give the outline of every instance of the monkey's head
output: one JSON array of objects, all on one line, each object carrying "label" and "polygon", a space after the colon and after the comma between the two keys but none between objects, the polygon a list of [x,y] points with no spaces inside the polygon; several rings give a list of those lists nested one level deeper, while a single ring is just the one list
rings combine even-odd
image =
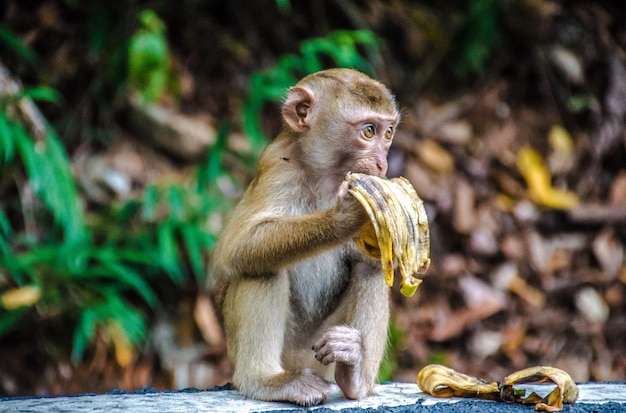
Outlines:
[{"label": "monkey's head", "polygon": [[343,177],[349,171],[384,177],[387,171],[387,156],[400,116],[394,97],[384,85],[355,70],[347,69],[330,69],[307,76],[290,89],[282,110],[284,121],[294,136],[302,154],[301,160],[318,173],[330,174]]}]

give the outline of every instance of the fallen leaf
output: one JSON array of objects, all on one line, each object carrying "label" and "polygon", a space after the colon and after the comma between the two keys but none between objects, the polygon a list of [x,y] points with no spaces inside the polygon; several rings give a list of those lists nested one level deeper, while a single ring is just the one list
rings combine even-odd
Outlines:
[{"label": "fallen leaf", "polygon": [[454,160],[451,154],[443,147],[433,140],[424,140],[417,143],[414,151],[419,160],[431,170],[439,174],[446,175],[453,173],[455,169]]},{"label": "fallen leaf", "polygon": [[134,354],[133,347],[128,338],[124,330],[118,322],[112,321],[107,324],[107,329],[113,342],[115,358],[118,364],[122,367],[127,367],[132,363]]},{"label": "fallen leaf", "polygon": [[0,295],[0,303],[3,308],[10,311],[22,307],[29,307],[34,305],[41,299],[41,289],[37,286],[33,286],[31,285],[9,290]]},{"label": "fallen leaf", "polygon": [[608,319],[609,313],[609,309],[603,298],[598,292],[598,291],[591,287],[585,287],[576,294],[575,299],[576,306],[585,319],[593,323],[604,323]]},{"label": "fallen leaf", "polygon": [[540,154],[531,147],[527,146],[520,149],[517,155],[517,167],[524,178],[526,182],[532,199],[536,202],[546,207],[556,209],[569,209],[578,204],[578,197],[573,192],[560,190],[552,187],[550,175]]},{"label": "fallen leaf", "polygon": [[218,319],[214,305],[210,297],[206,294],[199,294],[194,307],[194,318],[197,326],[204,340],[212,350],[218,351],[222,351],[225,346],[224,336]]},{"label": "fallen leaf", "polygon": [[592,249],[594,254],[601,266],[608,279],[613,279],[617,277],[622,267],[624,256],[624,246],[612,228],[609,227],[602,231],[594,240],[592,244]]},{"label": "fallen leaf", "polygon": [[574,150],[574,146],[572,138],[568,131],[563,127],[559,125],[553,125],[550,130],[548,136],[551,152],[548,158],[549,169],[555,174],[562,174],[570,171],[574,165],[574,161],[575,159],[573,155]]}]

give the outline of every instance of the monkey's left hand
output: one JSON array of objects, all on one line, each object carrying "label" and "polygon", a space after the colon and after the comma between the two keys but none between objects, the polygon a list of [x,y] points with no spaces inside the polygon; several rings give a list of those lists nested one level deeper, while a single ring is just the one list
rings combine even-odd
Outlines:
[{"label": "monkey's left hand", "polygon": [[359,365],[362,359],[361,334],[358,330],[347,326],[334,326],[328,330],[316,344],[312,348],[315,353],[316,359],[325,365],[335,362],[342,363],[351,366],[355,366]]}]

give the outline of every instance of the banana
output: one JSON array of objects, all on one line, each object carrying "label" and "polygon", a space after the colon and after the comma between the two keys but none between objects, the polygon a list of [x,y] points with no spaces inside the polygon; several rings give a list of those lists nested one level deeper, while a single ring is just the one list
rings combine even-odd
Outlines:
[{"label": "banana", "polygon": [[348,184],[348,192],[363,206],[371,221],[366,224],[355,241],[358,248],[367,255],[381,260],[381,264],[386,283],[390,288],[394,283],[394,261],[402,277],[400,292],[406,296],[412,296],[423,281],[415,276],[424,273],[430,265],[430,241],[428,221],[423,202],[405,177],[386,179],[359,173],[348,173],[346,177]]}]

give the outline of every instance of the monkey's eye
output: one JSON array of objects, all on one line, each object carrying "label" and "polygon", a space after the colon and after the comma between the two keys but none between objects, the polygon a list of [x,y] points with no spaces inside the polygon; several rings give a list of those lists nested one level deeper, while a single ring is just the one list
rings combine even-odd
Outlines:
[{"label": "monkey's eye", "polygon": [[393,135],[393,127],[389,127],[385,132],[385,138],[388,139],[392,139]]},{"label": "monkey's eye", "polygon": [[374,137],[375,135],[375,129],[373,125],[368,125],[363,129],[362,134],[365,138],[370,139]]}]

